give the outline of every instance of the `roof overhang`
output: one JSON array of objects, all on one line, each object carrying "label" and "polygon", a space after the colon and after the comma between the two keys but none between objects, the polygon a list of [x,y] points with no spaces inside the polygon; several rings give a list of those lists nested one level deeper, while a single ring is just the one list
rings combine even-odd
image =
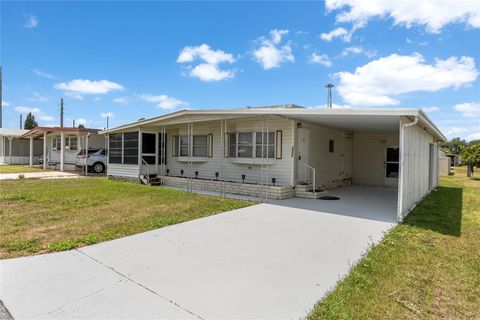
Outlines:
[{"label": "roof overhang", "polygon": [[19,137],[21,139],[26,139],[31,138],[35,139],[42,138],[44,134],[58,134],[62,133],[69,134],[85,135],[89,134],[98,134],[100,130],[99,129],[85,128],[58,127],[37,127],[28,131]]},{"label": "roof overhang", "polygon": [[270,116],[281,117],[299,121],[303,121],[353,131],[390,132],[399,132],[400,121],[400,117],[405,117],[412,118],[419,117],[423,124],[429,128],[429,132],[436,136],[437,140],[447,141],[443,135],[428,117],[419,109],[374,109],[356,108],[334,109],[326,109],[278,108],[247,108],[245,109],[192,110],[182,110],[164,115],[130,123],[100,132],[100,134],[106,134],[118,132],[135,130],[141,128],[165,125],[184,124],[191,122],[200,122],[242,118],[256,116]]}]

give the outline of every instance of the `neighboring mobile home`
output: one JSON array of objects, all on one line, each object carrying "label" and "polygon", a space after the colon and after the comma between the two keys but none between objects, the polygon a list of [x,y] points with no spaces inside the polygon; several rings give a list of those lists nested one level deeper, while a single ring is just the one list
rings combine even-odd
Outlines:
[{"label": "neighboring mobile home", "polygon": [[80,150],[84,149],[88,143],[88,149],[95,148],[105,148],[105,137],[98,134],[99,129],[68,127],[37,127],[22,134],[20,138],[33,144],[40,142],[42,146],[40,154],[42,155],[43,167],[45,170],[49,165],[57,167],[60,171],[64,171],[66,165],[73,170],[75,169],[74,165],[76,161],[76,157]]},{"label": "neighboring mobile home", "polygon": [[111,178],[131,179],[149,184],[158,183],[172,186],[213,191],[258,196],[264,198],[282,199],[295,196],[317,198],[325,194],[327,189],[355,185],[398,188],[397,218],[402,220],[414,206],[438,184],[438,145],[446,139],[421,109],[307,109],[294,105],[283,105],[257,108],[215,110],[184,110],[102,131],[109,137],[109,160],[106,173]]},{"label": "neighboring mobile home", "polygon": [[[6,128],[0,128],[0,164],[29,164],[30,146],[28,141],[20,139],[20,137],[29,130]],[[33,163],[38,163],[38,159],[42,151],[42,147],[40,142],[37,141],[33,143],[32,148]]]}]

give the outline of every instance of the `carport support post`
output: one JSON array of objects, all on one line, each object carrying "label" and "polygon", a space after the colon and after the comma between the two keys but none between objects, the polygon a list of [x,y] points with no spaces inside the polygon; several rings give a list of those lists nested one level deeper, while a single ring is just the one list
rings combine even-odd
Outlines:
[{"label": "carport support post", "polygon": [[33,165],[33,137],[31,136],[29,140],[30,140],[29,149],[29,166],[32,167]]},{"label": "carport support post", "polygon": [[64,156],[65,140],[64,133],[62,130],[61,135],[61,143],[60,160],[60,171],[63,172],[64,170]]},{"label": "carport support post", "polygon": [[10,137],[9,138],[9,164],[12,164],[12,139],[14,138]]},{"label": "carport support post", "polygon": [[44,132],[43,135],[43,169],[46,170],[47,168],[47,132]]}]

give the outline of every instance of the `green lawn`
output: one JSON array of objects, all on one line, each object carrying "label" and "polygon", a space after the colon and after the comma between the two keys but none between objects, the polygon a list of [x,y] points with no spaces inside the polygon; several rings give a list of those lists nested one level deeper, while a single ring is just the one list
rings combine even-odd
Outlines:
[{"label": "green lawn", "polygon": [[207,196],[169,189],[109,180],[105,178],[86,178],[82,179],[32,180],[0,181],[0,258],[8,258],[70,249],[170,225],[250,205],[251,202]]},{"label": "green lawn", "polygon": [[406,218],[404,222],[396,227],[355,266],[347,277],[338,283],[337,288],[323,300],[317,304],[308,319],[480,319],[480,178],[466,179],[464,168],[456,168],[456,175],[441,178],[441,186],[429,196]]},{"label": "green lawn", "polygon": [[15,165],[11,164],[13,165],[0,165],[0,174],[5,173],[17,173],[36,172],[40,172],[45,171],[38,166],[34,167],[30,167],[27,165]]}]

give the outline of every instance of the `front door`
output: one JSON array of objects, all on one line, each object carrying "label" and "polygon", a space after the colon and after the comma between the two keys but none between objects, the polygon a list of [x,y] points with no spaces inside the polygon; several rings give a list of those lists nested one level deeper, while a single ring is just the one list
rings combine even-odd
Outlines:
[{"label": "front door", "polygon": [[396,147],[386,147],[385,151],[384,174],[384,182],[385,186],[396,187],[398,186],[399,168],[399,148],[395,146]]},{"label": "front door", "polygon": [[303,128],[298,128],[298,139],[297,143],[298,147],[298,152],[297,175],[297,182],[307,182],[309,173],[307,168],[303,164],[307,164],[308,166],[309,160],[309,129]]}]

